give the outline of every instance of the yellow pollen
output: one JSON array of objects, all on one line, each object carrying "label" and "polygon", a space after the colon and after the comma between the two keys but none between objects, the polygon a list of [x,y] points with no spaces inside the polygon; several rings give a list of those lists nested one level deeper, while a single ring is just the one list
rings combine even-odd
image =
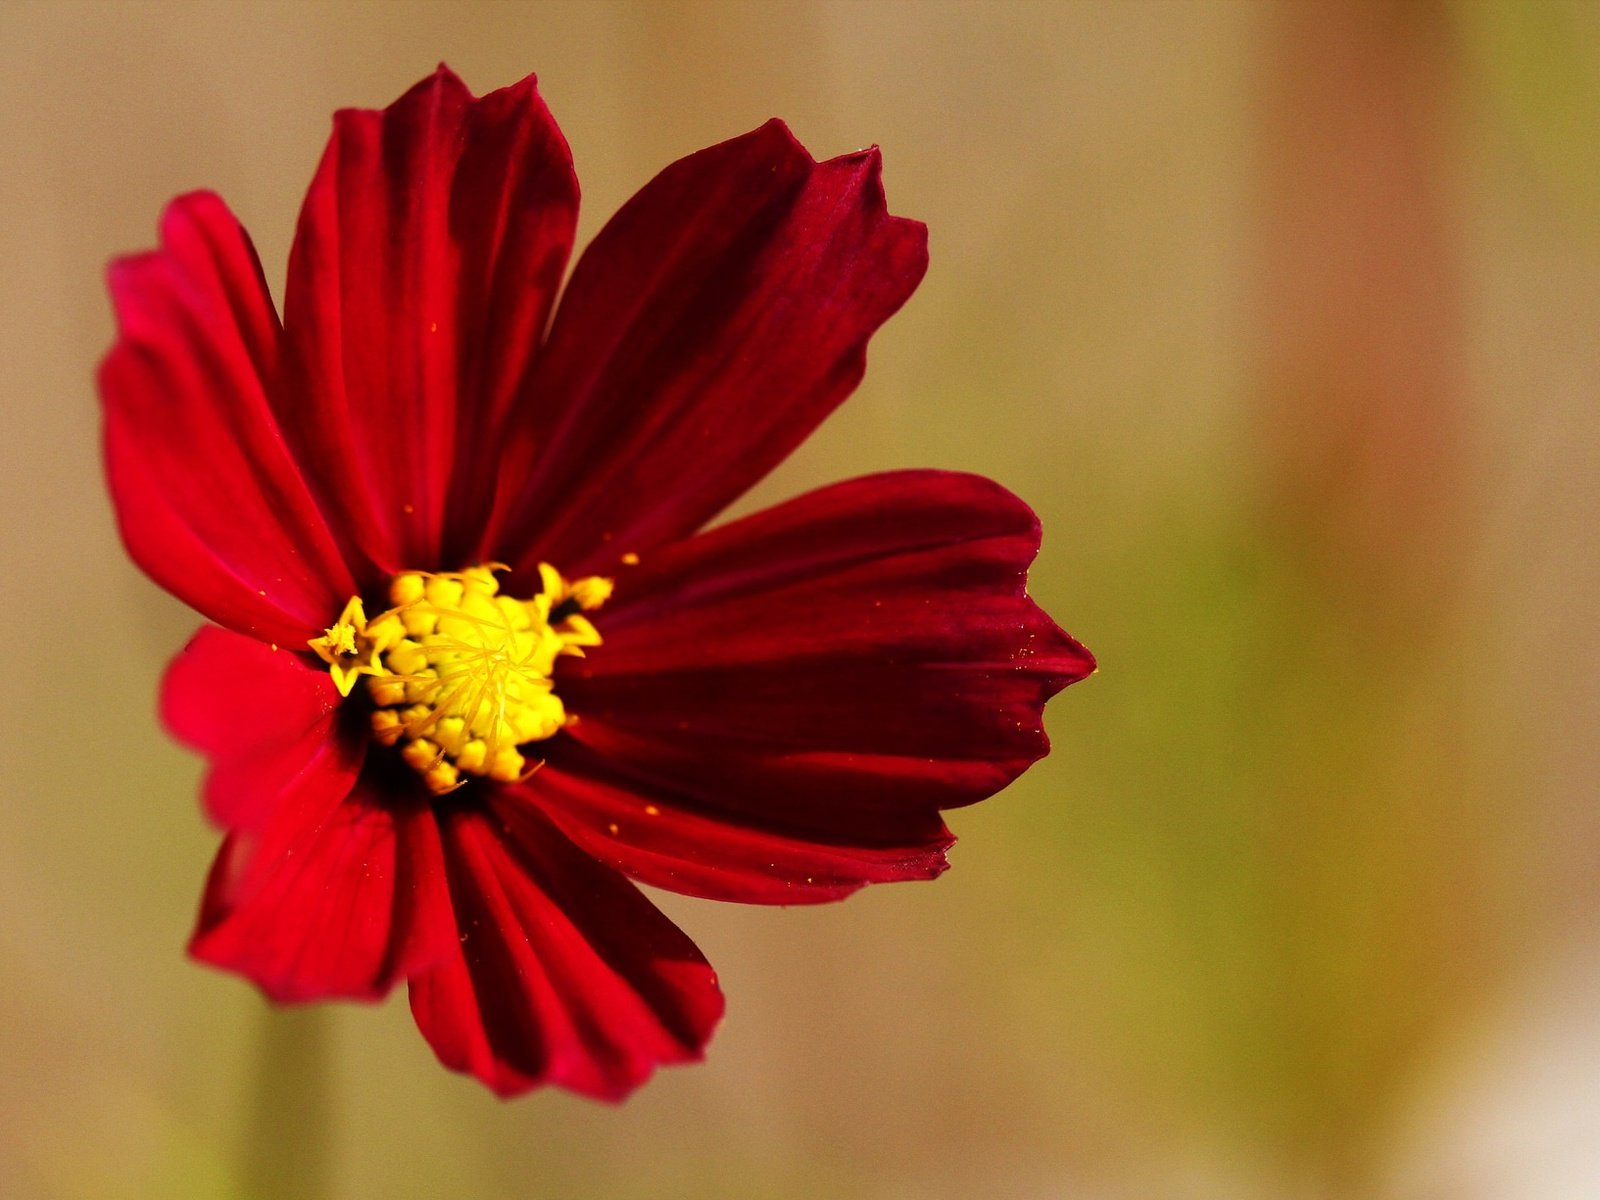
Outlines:
[{"label": "yellow pollen", "polygon": [[600,635],[582,613],[599,607],[611,595],[612,581],[595,576],[569,582],[548,564],[540,564],[541,593],[525,601],[500,594],[495,572],[508,569],[499,563],[452,573],[405,572],[390,581],[390,608],[368,622],[359,596],[351,599],[337,622],[309,645],[326,663],[341,694],[348,695],[357,677],[366,675],[374,740],[398,748],[401,759],[418,772],[434,794],[449,792],[474,775],[507,782],[524,778],[533,771],[519,747],[551,737],[570,721],[551,682],[556,658],[600,644]]}]

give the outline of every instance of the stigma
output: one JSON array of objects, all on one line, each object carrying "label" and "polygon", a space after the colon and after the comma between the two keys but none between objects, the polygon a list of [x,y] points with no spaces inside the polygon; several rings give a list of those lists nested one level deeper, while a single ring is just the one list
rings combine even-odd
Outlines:
[{"label": "stigma", "polygon": [[526,601],[500,593],[496,572],[508,570],[497,563],[449,573],[404,572],[390,581],[388,609],[368,620],[361,597],[352,597],[333,626],[308,645],[326,664],[339,692],[347,697],[362,679],[373,706],[370,729],[377,742],[393,747],[435,795],[450,792],[475,776],[509,783],[535,771],[520,747],[552,737],[570,721],[552,683],[556,659],[601,644],[600,636],[584,613],[600,607],[612,592],[611,580],[594,576],[569,582],[547,563],[539,566],[541,591]]}]

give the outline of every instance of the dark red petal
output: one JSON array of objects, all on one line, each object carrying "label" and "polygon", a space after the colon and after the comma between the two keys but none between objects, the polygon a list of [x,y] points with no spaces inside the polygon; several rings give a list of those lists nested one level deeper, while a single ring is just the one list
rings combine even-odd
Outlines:
[{"label": "dark red petal", "polygon": [[545,325],[570,248],[576,218],[577,186],[567,146],[530,78],[476,101],[457,77],[442,67],[384,111],[342,110],[302,211],[290,259],[284,326],[297,388],[285,398],[283,414],[306,468],[374,579],[411,566],[463,566],[481,535],[494,487],[491,447]]},{"label": "dark red petal", "polygon": [[[756,901],[824,899],[853,884],[936,874],[947,837],[936,811],[982,799],[1006,785],[1049,748],[1040,716],[1047,697],[1093,670],[1093,659],[1027,598],[1024,577],[1038,545],[1038,523],[1026,505],[995,484],[973,476],[931,471],[891,473],[838,484],[660,551],[623,575],[598,623],[605,641],[584,658],[562,660],[557,686],[577,722],[548,749],[551,778],[528,789],[584,848],[647,882],[694,893]],[[716,821],[738,826],[741,834],[712,837],[705,830]]]},{"label": "dark red petal", "polygon": [[503,1097],[549,1083],[604,1099],[619,1099],[645,1080],[657,1065],[698,1059],[724,1009],[714,973],[691,942],[622,877],[579,852],[535,811],[498,794],[488,810],[447,810],[440,817],[459,936],[458,952],[449,963],[411,981],[411,1005],[419,1027],[446,1067],[473,1074]]},{"label": "dark red petal", "polygon": [[926,228],[886,213],[876,149],[816,164],[781,122],[773,121],[751,133],[693,155],[670,166],[623,207],[584,253],[561,302],[547,346],[536,363],[524,417],[508,454],[509,523],[491,547],[525,572],[543,558],[572,573],[609,567],[621,552],[644,550],[697,529],[781,461],[852,391],[863,374],[867,338],[913,292],[926,267]]},{"label": "dark red petal", "polygon": [[414,790],[386,789],[375,774],[364,775],[351,791],[331,772],[306,774],[259,833],[235,832],[224,845],[209,879],[190,953],[199,960],[249,976],[273,1000],[286,1002],[335,997],[370,999],[382,996],[396,981],[444,961],[454,940],[437,827],[427,798]]},{"label": "dark red petal", "polygon": [[226,828],[256,828],[269,819],[278,802],[312,772],[331,772],[343,782],[329,784],[348,792],[361,765],[368,739],[341,725],[340,698],[326,670],[316,670],[300,656],[216,627],[206,627],[171,662],[161,688],[162,720],[177,739],[205,754],[211,763],[202,794],[209,816]]},{"label": "dark red petal", "polygon": [[[933,878],[947,868],[944,851],[955,841],[932,806],[884,815],[862,812],[861,827],[878,826],[879,838],[857,836],[846,842],[819,840],[816,828],[750,813],[723,814],[693,796],[612,767],[606,758],[625,758],[628,750],[610,746],[604,756],[568,739],[550,746],[550,760],[520,791],[524,800],[537,805],[568,835],[595,856],[649,884],[709,899],[785,905],[836,900],[869,883]],[[723,787],[760,795],[773,768],[762,763],[737,783],[724,778]],[[650,760],[661,748],[648,742],[632,756]],[[824,789],[833,782],[824,771],[813,782]]]},{"label": "dark red petal", "polygon": [[119,526],[131,556],[155,581],[217,623],[265,640],[300,646],[332,620],[352,591],[350,576],[292,458],[270,407],[281,388],[279,324],[249,237],[217,196],[201,193],[174,200],[162,217],[160,250],[114,262],[108,275],[120,333],[98,376],[105,410],[105,456]]}]

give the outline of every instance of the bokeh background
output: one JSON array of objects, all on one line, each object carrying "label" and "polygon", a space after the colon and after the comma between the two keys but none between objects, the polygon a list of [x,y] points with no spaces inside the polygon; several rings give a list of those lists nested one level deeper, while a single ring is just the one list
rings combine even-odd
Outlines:
[{"label": "bokeh background", "polygon": [[[1556,1200],[1600,1196],[1600,620],[1600,422],[1600,6],[1590,3],[1045,2],[67,3],[4,0],[0,12],[0,528],[5,682],[0,692],[0,1194],[10,1197],[588,1197]],[[955,814],[954,870],[934,884],[875,889],[826,909],[766,910],[662,899],[718,966],[731,1010],[705,1066],[667,1071],[620,1109],[549,1092],[506,1105],[436,1066],[403,1004],[273,1012],[243,983],[188,963],[181,952],[214,841],[193,802],[199,764],[165,739],[151,711],[157,675],[197,622],[126,563],[102,488],[92,371],[112,332],[100,274],[110,256],[149,245],[162,203],[195,186],[219,189],[253,232],[274,284],[334,107],[386,104],[443,58],[481,92],[535,71],[573,146],[586,197],[581,240],[667,161],[782,114],[818,155],[881,143],[891,208],[931,225],[933,266],[920,292],[876,339],[861,392],[748,503],[874,469],[924,464],[987,472],[1031,501],[1047,528],[1032,592],[1100,656],[1102,672],[1051,704],[1055,753],[995,801]]]}]

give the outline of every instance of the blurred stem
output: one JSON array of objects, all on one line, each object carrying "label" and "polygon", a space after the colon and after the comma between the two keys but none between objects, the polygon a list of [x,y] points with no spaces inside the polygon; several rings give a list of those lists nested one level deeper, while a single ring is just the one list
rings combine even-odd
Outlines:
[{"label": "blurred stem", "polygon": [[257,1055],[243,1139],[241,1171],[245,1195],[252,1200],[314,1200],[331,1196],[329,1029],[327,1012],[322,1006],[285,1009],[263,1006],[257,1040]]}]

